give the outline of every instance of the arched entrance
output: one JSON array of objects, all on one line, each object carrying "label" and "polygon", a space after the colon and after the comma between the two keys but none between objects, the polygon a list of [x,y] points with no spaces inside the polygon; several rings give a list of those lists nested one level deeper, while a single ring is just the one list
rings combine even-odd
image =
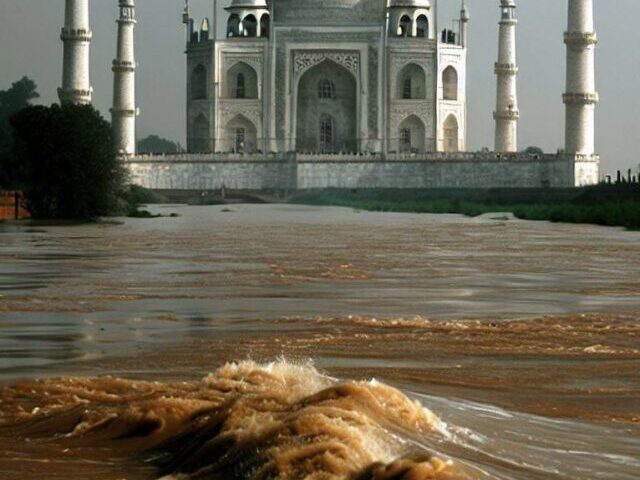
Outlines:
[{"label": "arched entrance", "polygon": [[456,118],[452,113],[446,119],[443,126],[444,134],[444,152],[459,152],[459,129],[458,122]]},{"label": "arched entrance", "polygon": [[263,37],[267,38],[269,37],[270,29],[270,15],[268,14],[263,14],[260,20],[260,36]]},{"label": "arched entrance", "polygon": [[426,99],[426,77],[424,69],[415,63],[411,63],[402,68],[398,75],[397,86],[397,90],[396,98],[401,99]]},{"label": "arched entrance", "polygon": [[225,130],[225,139],[224,143],[226,152],[243,153],[253,153],[258,150],[257,139],[257,130],[254,124],[247,118],[240,114],[232,118],[227,124]]},{"label": "arched entrance", "polygon": [[442,75],[443,91],[443,96],[444,100],[457,101],[458,99],[458,74],[455,68],[451,66],[445,68]]},{"label": "arched entrance", "polygon": [[397,32],[397,36],[402,37],[411,37],[413,34],[413,24],[411,18],[407,15],[403,15],[400,20]]},{"label": "arched entrance", "polygon": [[256,37],[258,32],[258,23],[254,15],[250,14],[245,17],[242,21],[243,29],[244,36],[249,37]]},{"label": "arched entrance", "polygon": [[402,153],[424,153],[425,149],[425,127],[423,122],[415,115],[411,115],[402,122],[399,127],[399,151]]},{"label": "arched entrance", "polygon": [[304,73],[298,84],[298,89],[296,115],[296,152],[353,152],[357,151],[358,140],[357,135],[357,84],[353,74],[340,65],[330,60],[325,60]]},{"label": "arched entrance", "polygon": [[258,99],[258,79],[256,71],[249,65],[244,62],[238,62],[227,71],[225,78],[226,82],[225,93],[226,98],[235,99]]},{"label": "arched entrance", "polygon": [[209,152],[211,148],[209,139],[210,133],[209,131],[210,125],[208,120],[202,113],[195,118],[193,125],[193,131],[192,144],[190,151],[197,153]]},{"label": "arched entrance", "polygon": [[193,69],[191,76],[191,99],[196,100],[207,99],[207,72],[205,67],[201,63]]},{"label": "arched entrance", "polygon": [[236,37],[240,36],[240,24],[241,26],[240,17],[236,14],[232,14],[229,18],[227,24],[227,37]]},{"label": "arched entrance", "polygon": [[429,24],[428,19],[426,15],[422,14],[416,20],[416,36],[420,38],[429,38],[430,34],[429,29]]}]

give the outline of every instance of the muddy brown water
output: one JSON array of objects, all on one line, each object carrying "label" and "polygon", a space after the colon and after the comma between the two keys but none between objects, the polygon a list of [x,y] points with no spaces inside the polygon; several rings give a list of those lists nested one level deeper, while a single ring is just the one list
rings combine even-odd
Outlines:
[{"label": "muddy brown water", "polygon": [[496,214],[478,218],[358,212],[350,209],[273,205],[240,205],[229,207],[159,206],[155,211],[180,213],[180,217],[73,226],[0,223],[0,472],[0,478],[121,479],[191,478],[374,479],[640,479],[640,233],[590,226],[524,222]]}]

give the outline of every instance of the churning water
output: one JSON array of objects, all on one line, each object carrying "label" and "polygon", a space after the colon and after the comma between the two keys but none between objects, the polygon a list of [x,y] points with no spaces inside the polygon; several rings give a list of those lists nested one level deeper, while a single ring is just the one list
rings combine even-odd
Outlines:
[{"label": "churning water", "polygon": [[363,213],[347,209],[244,205],[229,207],[157,207],[164,212],[178,211],[181,217],[74,226],[0,224],[0,380],[0,478],[129,479],[185,478],[194,479],[637,479],[640,471],[640,234],[596,227],[523,222],[500,216],[467,217]]}]

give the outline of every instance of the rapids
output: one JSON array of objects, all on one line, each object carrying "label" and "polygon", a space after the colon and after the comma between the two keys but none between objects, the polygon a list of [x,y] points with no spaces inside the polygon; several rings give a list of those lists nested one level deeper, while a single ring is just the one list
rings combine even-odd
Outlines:
[{"label": "rapids", "polygon": [[[593,478],[631,480],[640,472],[640,437],[632,437],[633,427],[613,426],[606,428],[573,421],[546,419],[532,415],[513,413],[494,407],[403,392],[376,381],[340,381],[320,373],[310,364],[297,364],[281,361],[263,365],[250,361],[227,364],[198,382],[157,382],[122,380],[111,377],[54,379],[21,383],[0,389],[2,411],[0,422],[0,478],[25,478],[33,467],[31,455],[49,458],[46,478],[115,478],[179,480],[217,479],[234,480],[351,480],[576,479]],[[604,435],[609,448],[605,454],[600,447]],[[422,405],[434,406],[443,416]]]},{"label": "rapids", "polygon": [[[445,428],[435,415],[397,390],[376,382],[339,382],[322,375],[311,366],[298,366],[283,362],[261,365],[247,361],[236,364],[228,364],[199,382],[166,384],[128,381],[111,378],[50,380],[4,388],[1,397],[3,406],[0,433],[3,443],[37,443],[44,447],[49,443],[63,451],[87,449],[86,461],[94,457],[87,452],[99,445],[154,464],[167,478],[191,479],[368,479],[375,480],[468,478],[450,462],[410,447],[404,436],[426,434],[446,436]],[[89,473],[76,471],[77,479]]]}]

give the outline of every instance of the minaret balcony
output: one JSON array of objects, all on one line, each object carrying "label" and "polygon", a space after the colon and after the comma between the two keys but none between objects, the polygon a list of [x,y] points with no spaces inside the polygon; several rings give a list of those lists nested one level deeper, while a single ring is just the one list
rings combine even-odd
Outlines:
[{"label": "minaret balcony", "polygon": [[138,109],[136,109],[111,108],[110,111],[111,114],[116,116],[125,117],[137,117],[139,113]]},{"label": "minaret balcony", "polygon": [[65,41],[68,40],[83,41],[87,42],[91,41],[92,37],[92,31],[85,29],[75,29],[63,28],[61,32],[61,40]]},{"label": "minaret balcony", "polygon": [[58,95],[62,103],[69,103],[90,104],[91,102],[93,91],[92,89],[87,90],[77,89],[68,89],[58,88]]},{"label": "minaret balcony", "polygon": [[593,93],[567,93],[563,95],[563,100],[564,104],[569,105],[586,105],[595,104],[599,102],[599,94],[595,92]]},{"label": "minaret balcony", "polygon": [[519,119],[520,115],[519,110],[507,110],[499,112],[494,112],[493,116],[495,121],[496,120],[502,120],[515,121]]},{"label": "minaret balcony", "polygon": [[117,60],[112,61],[112,72],[134,72],[136,68],[136,62]]},{"label": "minaret balcony", "polygon": [[593,32],[565,32],[564,37],[564,41],[566,45],[574,45],[585,46],[594,45],[598,43],[597,33]]},{"label": "minaret balcony", "polygon": [[495,63],[494,67],[494,71],[496,74],[515,75],[518,73],[519,69],[517,65],[513,63]]}]

